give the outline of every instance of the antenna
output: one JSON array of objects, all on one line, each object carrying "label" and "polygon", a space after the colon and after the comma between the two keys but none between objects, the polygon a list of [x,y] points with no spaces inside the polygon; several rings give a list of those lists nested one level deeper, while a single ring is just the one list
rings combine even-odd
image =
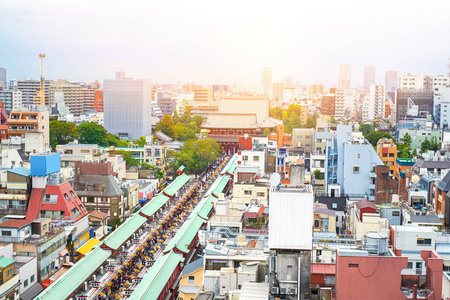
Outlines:
[{"label": "antenna", "polygon": [[40,75],[41,93],[40,106],[43,107],[44,107],[45,103],[44,82],[45,75],[44,77],[44,61],[45,55],[44,53],[40,53],[39,55],[40,59]]}]

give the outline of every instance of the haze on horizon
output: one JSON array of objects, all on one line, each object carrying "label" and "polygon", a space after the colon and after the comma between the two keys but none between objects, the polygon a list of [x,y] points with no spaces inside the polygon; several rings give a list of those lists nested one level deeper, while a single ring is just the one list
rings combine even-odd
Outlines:
[{"label": "haze on horizon", "polygon": [[39,53],[46,53],[46,79],[65,78],[69,80],[86,82],[115,77],[115,70],[124,70],[128,76],[150,79],[159,83],[196,82],[206,84],[220,83],[227,84],[261,84],[262,66],[273,67],[273,81],[281,81],[283,77],[291,77],[303,84],[320,83],[333,87],[338,79],[338,65],[345,62],[352,64],[352,86],[362,86],[365,65],[375,65],[377,83],[384,83],[384,72],[390,69],[397,70],[399,75],[423,71],[428,74],[446,74],[447,59],[450,55],[450,44],[448,40],[450,1],[381,1],[369,4],[364,1],[273,1],[262,3],[258,1],[118,1],[4,1],[0,8],[0,26],[3,30],[0,39],[0,67],[7,68],[7,79],[39,79]]}]

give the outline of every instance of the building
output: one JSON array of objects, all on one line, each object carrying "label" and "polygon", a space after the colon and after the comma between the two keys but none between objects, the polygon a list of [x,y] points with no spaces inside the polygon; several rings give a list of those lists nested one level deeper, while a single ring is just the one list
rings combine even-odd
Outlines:
[{"label": "building", "polygon": [[385,102],[386,98],[385,87],[382,85],[371,85],[370,88],[370,102],[374,109],[373,112],[373,116],[372,121],[376,118],[385,118]]},{"label": "building", "polygon": [[425,75],[423,71],[420,71],[418,75],[413,75],[409,74],[401,76],[399,80],[399,89],[433,89],[437,88],[441,86],[445,86],[449,84],[450,78],[444,75],[439,75],[435,76]]},{"label": "building", "polygon": [[204,269],[204,259],[197,259],[184,267],[181,274],[181,278],[178,291],[179,295],[179,299],[194,299],[198,293],[202,290],[202,285]]},{"label": "building", "polygon": [[320,110],[321,114],[328,116],[334,116],[336,112],[335,109],[336,101],[335,103],[336,95],[333,93],[332,93],[322,96],[320,107]]},{"label": "building", "polygon": [[41,111],[11,111],[10,116],[7,122],[8,128],[8,138],[15,137],[20,137],[24,138],[26,133],[33,132],[42,133],[44,137],[44,142],[47,150],[49,143],[49,110],[43,110]]},{"label": "building", "polygon": [[369,88],[373,85],[375,85],[375,67],[370,65],[364,67],[364,89],[371,89]]},{"label": "building", "polygon": [[407,197],[407,192],[404,186],[399,185],[398,179],[395,178],[391,169],[391,166],[385,165],[376,165],[375,168],[375,176],[374,182],[372,181],[370,182],[375,184],[375,204],[380,205],[383,203],[390,203],[394,201],[395,197],[399,197],[404,201]]},{"label": "building", "polygon": [[195,89],[194,94],[194,103],[201,102],[210,102],[214,100],[213,94],[213,90],[205,87],[198,87],[198,85]]},{"label": "building", "polygon": [[336,135],[333,135],[331,140],[327,142],[327,159],[326,188],[326,193],[330,192],[329,184],[337,184],[342,194],[360,195],[360,198],[367,196],[369,200],[375,201],[375,185],[370,179],[375,176],[374,169],[375,165],[383,165],[383,163],[371,144],[364,138],[361,132],[353,132],[351,125],[338,125]]},{"label": "building", "polygon": [[284,83],[282,82],[274,82],[272,85],[272,93],[274,101],[281,102],[283,101],[284,97]]},{"label": "building", "polygon": [[108,214],[108,225],[119,218],[123,220],[125,216],[129,214],[131,208],[129,207],[124,198],[124,193],[112,175],[112,168],[111,163],[81,162],[75,162],[75,172],[73,185],[75,191],[89,212],[94,211],[99,211]]},{"label": "building", "polygon": [[7,88],[7,84],[6,69],[4,68],[0,68],[0,91],[5,89]]},{"label": "building", "polygon": [[270,92],[272,87],[272,68],[270,67],[264,67],[263,69],[262,80],[262,84],[266,92]]},{"label": "building", "polygon": [[3,104],[3,109],[9,114],[11,111],[16,110],[20,110],[22,107],[22,92],[19,90],[2,90],[4,91],[0,91],[0,100]]},{"label": "building", "polygon": [[[20,79],[17,83],[17,90],[22,91],[22,104],[28,106],[33,104],[33,100],[41,89],[41,84],[40,80],[26,80],[20,81]],[[46,80],[44,82],[44,92],[45,102],[47,106],[50,106],[49,98],[50,96],[50,86],[54,84],[54,81]]]},{"label": "building", "polygon": [[269,244],[270,251],[269,276],[269,281],[272,296],[290,294],[293,299],[302,299],[305,295],[310,293],[310,271],[312,242],[311,227],[313,223],[313,195],[311,186],[304,185],[299,187],[291,186],[281,186],[279,189],[271,188],[270,193],[270,201]]},{"label": "building", "polygon": [[310,95],[321,94],[321,95],[324,94],[324,85],[322,84],[311,84],[313,85],[309,85],[308,92]]},{"label": "building", "polygon": [[[346,101],[347,97],[345,89],[335,89],[335,101],[334,105],[335,107],[335,111],[334,115],[335,119],[341,119],[345,118],[346,110]],[[322,109],[323,105],[321,108],[321,112],[323,110]]]},{"label": "building", "polygon": [[19,279],[19,275],[15,271],[15,261],[16,260],[4,257],[0,257],[0,299],[5,300],[14,300],[19,299],[19,288],[21,284]]},{"label": "building", "polygon": [[398,158],[396,159],[394,176],[400,180],[400,184],[404,186],[407,186],[409,182],[409,178],[411,177],[411,169],[414,165],[416,163],[412,160],[414,159],[406,158]]},{"label": "building", "polygon": [[398,79],[398,75],[397,71],[391,70],[389,70],[385,72],[385,84],[386,92],[388,93],[397,91],[398,87],[399,80]]},{"label": "building", "polygon": [[65,145],[56,145],[56,152],[59,152],[61,155],[61,167],[75,167],[75,162],[81,161],[107,162],[108,153],[102,153],[99,148],[97,144],[82,144],[70,143]]},{"label": "building", "polygon": [[177,102],[177,96],[174,94],[168,91],[164,91],[159,93],[158,92],[157,103],[163,115],[167,114],[171,116],[174,112],[176,108]]},{"label": "building", "polygon": [[374,202],[369,201],[365,200],[361,200],[353,204],[353,206],[350,211],[350,216],[349,233],[357,239],[364,239],[365,235],[369,232],[380,232],[383,230],[389,230],[389,223],[387,219],[383,219],[377,211],[376,207]]},{"label": "building", "polygon": [[98,112],[104,112],[104,106],[103,95],[103,91],[99,90],[95,91],[95,96],[93,104],[93,109],[97,111]]},{"label": "building", "polygon": [[293,147],[302,147],[305,153],[309,153],[313,152],[314,148],[314,129],[308,128],[295,128],[293,129],[292,130],[292,143]]},{"label": "building", "polygon": [[344,63],[339,65],[339,82],[338,87],[341,89],[350,89],[351,87],[351,65],[349,64]]},{"label": "building", "polygon": [[150,80],[140,79],[133,80],[131,79],[118,79],[114,80],[104,80],[104,119],[105,129],[110,133],[118,135],[122,138],[135,139],[151,135],[151,84]]},{"label": "building", "polygon": [[449,128],[450,116],[450,86],[442,86],[437,88],[434,92],[434,99],[433,97],[434,105],[434,113],[433,111],[434,122],[439,128],[444,130]]},{"label": "building", "polygon": [[[434,107],[433,102],[434,92],[432,88],[416,89],[404,88],[403,89],[401,85],[397,92],[396,103],[396,109],[397,121],[402,119],[408,116],[408,100],[411,99],[412,103],[417,106],[416,115],[412,116],[424,116],[433,114]],[[412,112],[412,110],[409,111]]]},{"label": "building", "polygon": [[385,139],[380,139],[377,143],[377,153],[383,162],[383,163],[389,167],[389,172],[391,176],[395,174],[396,167],[397,151],[397,146],[392,139],[388,139],[384,138]]}]

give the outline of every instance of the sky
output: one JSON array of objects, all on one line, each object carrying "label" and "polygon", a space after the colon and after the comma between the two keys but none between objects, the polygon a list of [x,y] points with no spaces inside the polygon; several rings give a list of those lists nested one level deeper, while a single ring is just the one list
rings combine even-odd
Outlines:
[{"label": "sky", "polygon": [[427,74],[447,74],[447,60],[450,56],[450,17],[450,1],[359,1],[320,1],[263,1],[239,0],[177,1],[173,0],[159,1],[110,0],[106,1],[16,0],[1,2],[0,9],[0,67],[7,68],[7,79],[39,79],[39,53],[45,53],[45,79],[64,78],[68,80],[90,82],[115,77],[116,70],[124,70],[129,77],[148,78],[157,83],[241,84],[254,85],[261,84],[263,66],[271,66],[273,70],[273,81],[281,81],[283,77],[292,77],[302,84],[324,84],[332,88],[337,82],[340,62],[352,64],[352,87],[363,86],[364,65],[375,65],[377,83],[384,84],[385,70],[397,70],[399,75],[408,73],[415,74],[422,70]]}]

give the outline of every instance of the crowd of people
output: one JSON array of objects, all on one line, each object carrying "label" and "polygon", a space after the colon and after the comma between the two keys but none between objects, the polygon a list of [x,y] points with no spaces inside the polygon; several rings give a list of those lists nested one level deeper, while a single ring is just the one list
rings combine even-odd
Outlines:
[{"label": "crowd of people", "polygon": [[171,211],[165,219],[157,226],[153,231],[146,242],[140,247],[136,251],[128,262],[123,263],[123,257],[121,261],[123,268],[119,270],[117,275],[113,275],[111,281],[107,284],[106,291],[98,294],[97,299],[102,300],[109,300],[120,299],[129,286],[137,279],[145,266],[151,266],[156,258],[156,254],[161,250],[165,241],[170,237],[175,234],[175,229],[180,226],[182,222],[187,218],[189,212],[193,206],[200,201],[204,193],[218,175],[217,169],[227,157],[223,155],[212,162],[201,176],[199,181],[194,181],[192,186],[186,194],[181,191],[182,197],[174,207],[169,208]]}]

